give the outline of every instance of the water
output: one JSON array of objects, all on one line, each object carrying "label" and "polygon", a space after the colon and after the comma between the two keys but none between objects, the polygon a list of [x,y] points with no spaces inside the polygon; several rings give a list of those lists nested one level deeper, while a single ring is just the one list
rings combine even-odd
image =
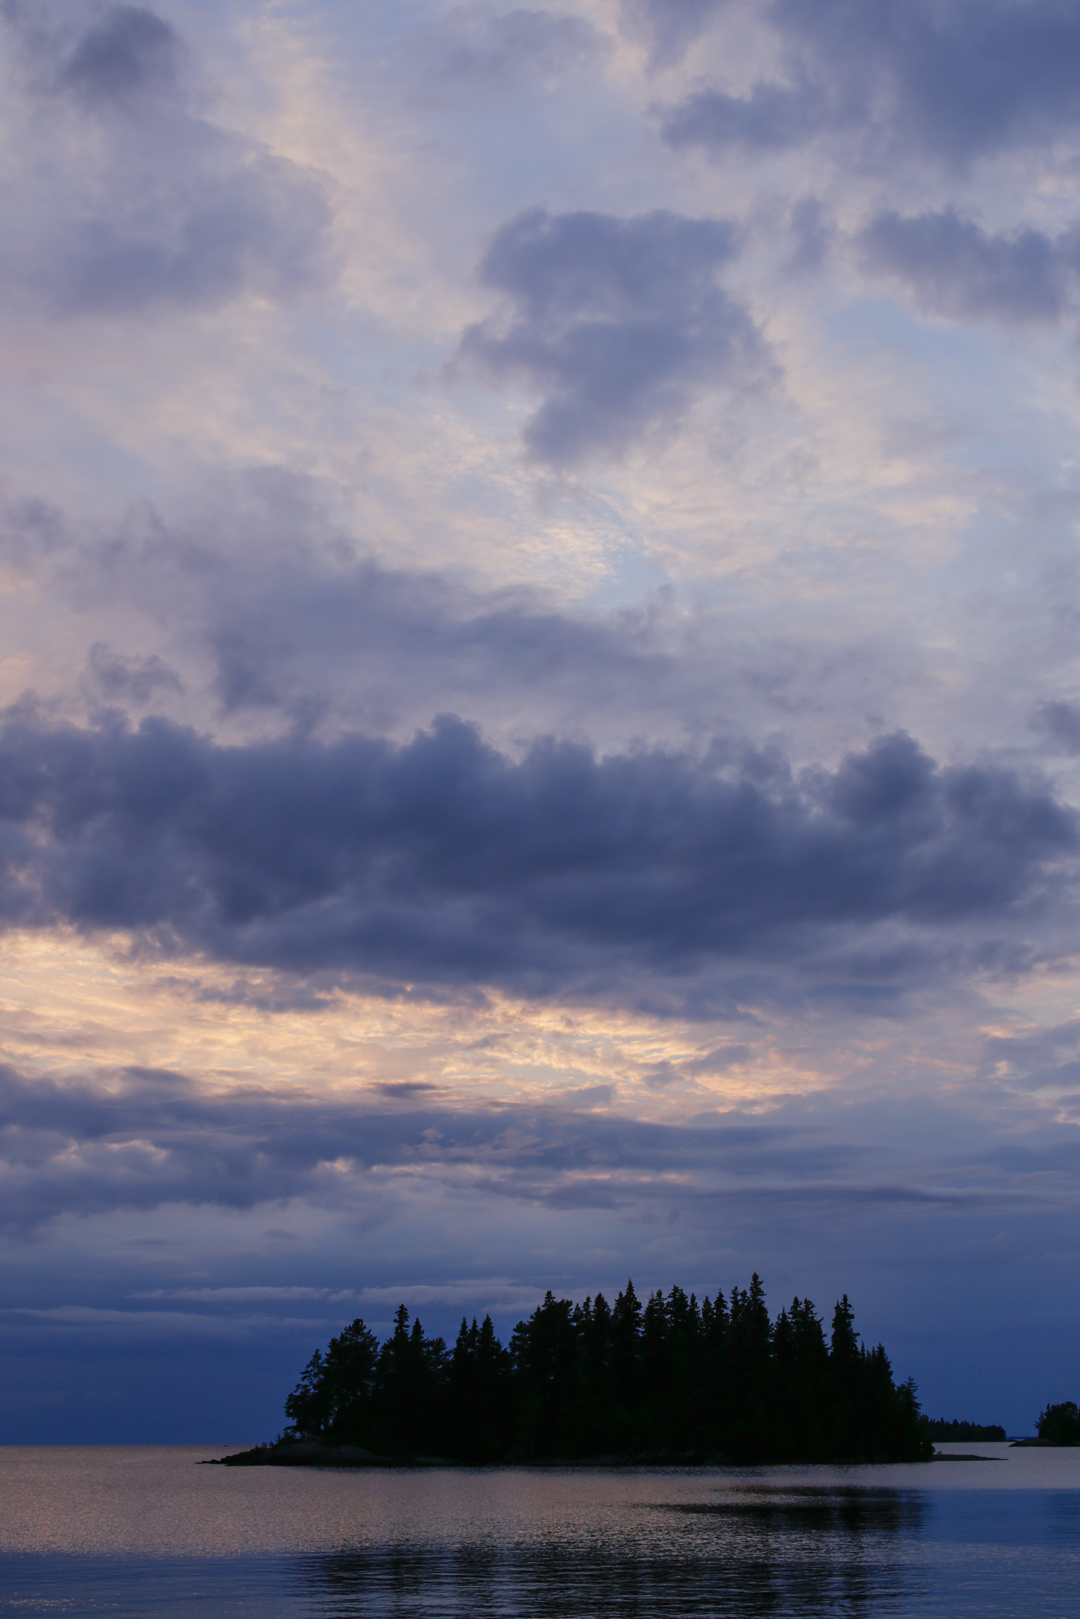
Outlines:
[{"label": "water", "polygon": [[404,1470],[349,1473],[199,1467],[200,1459],[221,1452],[188,1448],[0,1448],[0,1615],[214,1616],[271,1619],[508,1617],[591,1619],[834,1615],[963,1616],[1073,1616],[1080,1612],[1080,1451],[1009,1450],[1005,1445],[944,1446],[994,1459],[913,1466],[739,1470]]}]

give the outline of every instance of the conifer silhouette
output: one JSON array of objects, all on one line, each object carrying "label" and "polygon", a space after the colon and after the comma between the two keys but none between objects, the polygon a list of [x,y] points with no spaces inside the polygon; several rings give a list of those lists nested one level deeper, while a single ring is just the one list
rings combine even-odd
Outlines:
[{"label": "conifer silhouette", "polygon": [[[812,1301],[797,1297],[771,1320],[761,1278],[755,1273],[748,1287],[699,1301],[678,1287],[653,1292],[642,1305],[630,1280],[611,1307],[601,1293],[577,1305],[548,1291],[531,1317],[516,1324],[507,1348],[498,1341],[492,1322],[463,1319],[452,1351],[399,1306],[390,1337],[381,1345],[359,1318],[312,1357],[286,1403],[289,1436],[357,1446],[386,1457],[439,1456],[469,1462],[620,1457],[626,1459],[724,1459],[734,1462],[921,1459],[933,1453],[928,1422],[921,1417],[914,1382],[897,1385],[884,1347],[866,1348],[860,1341],[846,1294],[835,1306],[829,1343]],[[1043,1413],[1048,1430],[1080,1422],[1072,1404]]]}]

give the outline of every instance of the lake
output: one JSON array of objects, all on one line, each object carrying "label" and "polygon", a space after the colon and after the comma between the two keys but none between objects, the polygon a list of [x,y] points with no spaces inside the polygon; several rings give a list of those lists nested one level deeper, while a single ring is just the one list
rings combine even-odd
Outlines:
[{"label": "lake", "polygon": [[469,1469],[340,1471],[205,1468],[197,1463],[223,1451],[186,1447],[0,1447],[0,1614],[147,1616],[384,1616],[634,1616],[883,1615],[1075,1616],[1080,1610],[1080,1451],[1011,1450],[1002,1444],[941,1447],[988,1458],[911,1466],[745,1469]]}]

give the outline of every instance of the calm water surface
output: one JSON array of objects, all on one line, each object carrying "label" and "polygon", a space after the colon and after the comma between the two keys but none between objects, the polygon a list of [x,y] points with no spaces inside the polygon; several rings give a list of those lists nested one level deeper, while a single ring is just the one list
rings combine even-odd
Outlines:
[{"label": "calm water surface", "polygon": [[0,1614],[265,1616],[269,1619],[333,1616],[564,1616],[786,1616],[790,1615],[1051,1616],[1080,1614],[1080,1451],[1020,1451],[989,1445],[942,1447],[981,1453],[986,1461],[848,1469],[551,1471],[483,1470],[333,1472],[207,1468],[196,1463],[221,1451],[187,1448],[0,1448]]}]

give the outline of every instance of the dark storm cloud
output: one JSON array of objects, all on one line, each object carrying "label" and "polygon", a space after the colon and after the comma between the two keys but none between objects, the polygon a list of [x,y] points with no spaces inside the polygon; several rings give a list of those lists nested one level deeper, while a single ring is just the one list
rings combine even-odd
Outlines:
[{"label": "dark storm cloud", "polygon": [[9,224],[0,258],[0,272],[10,291],[67,314],[126,313],[159,304],[216,308],[248,291],[281,300],[321,284],[329,275],[329,207],[319,178],[198,114],[178,67],[187,56],[172,26],[144,7],[115,7],[105,12],[70,43],[28,21],[27,12],[10,5],[3,14],[9,26],[8,43],[21,51],[28,121],[33,133],[8,167],[1,194]]},{"label": "dark storm cloud", "polygon": [[[1046,902],[1046,875],[1076,848],[1075,819],[1044,790],[990,766],[940,768],[901,733],[797,782],[780,770],[715,769],[688,755],[656,750],[598,757],[586,747],[543,740],[516,762],[484,743],[475,729],[449,716],[405,746],[357,736],[328,744],[292,738],[229,748],[159,719],[87,730],[47,726],[30,711],[12,711],[0,735],[0,908],[10,923],[150,930],[172,944],[224,959],[304,970],[362,971],[390,984],[503,984],[539,994],[563,989],[633,999],[640,974],[685,976],[725,962],[815,966],[833,945],[895,923],[939,934],[965,922],[978,922],[982,949],[993,950],[993,931]],[[899,981],[918,975],[921,945],[878,942],[862,966]]]},{"label": "dark storm cloud", "polygon": [[668,116],[664,135],[674,145],[698,145],[719,154],[735,146],[763,150],[794,146],[818,134],[864,135],[857,154],[865,161],[913,152],[957,166],[1015,144],[1046,139],[1075,128],[1080,112],[1080,12],[1060,0],[775,0],[761,11],[778,36],[784,59],[783,77],[758,83],[744,96],[710,88],[695,92]]},{"label": "dark storm cloud", "polygon": [[925,312],[952,318],[993,318],[1012,323],[1057,321],[1064,311],[1079,259],[1075,236],[1055,239],[1031,229],[993,236],[951,210],[905,218],[892,211],[881,214],[858,238],[868,271],[902,283]]},{"label": "dark storm cloud", "polygon": [[[987,1191],[966,1172],[951,1187],[919,1167],[903,1131],[861,1118],[854,1139],[844,1139],[828,1112],[758,1121],[713,1113],[677,1126],[542,1106],[439,1107],[406,1097],[321,1097],[303,1091],[208,1094],[183,1075],[142,1069],[113,1077],[108,1085],[58,1084],[0,1068],[0,1228],[25,1233],[60,1214],[85,1215],[182,1203],[244,1209],[295,1198],[332,1207],[351,1201],[375,1172],[373,1189],[385,1207],[410,1174],[435,1187],[453,1185],[464,1170],[470,1197],[504,1197],[557,1210],[623,1210],[638,1216],[652,1205],[726,1203],[847,1207],[963,1204],[983,1200]],[[937,1137],[942,1161],[956,1161],[955,1126],[943,1121]],[[1036,1173],[1047,1158],[1041,1139],[1019,1169]],[[1062,1160],[1076,1174],[1080,1147]]]},{"label": "dark storm cloud", "polygon": [[507,326],[490,319],[467,329],[460,346],[458,360],[496,380],[520,379],[545,397],[524,433],[533,459],[566,468],[591,455],[618,455],[654,426],[673,427],[695,395],[706,388],[741,387],[762,374],[767,360],[764,342],[747,313],[716,284],[717,272],[736,252],[735,229],[725,221],[688,219],[664,211],[626,219],[590,212],[554,215],[539,207],[516,216],[498,231],[479,269],[485,283],[508,297],[514,312]]}]

